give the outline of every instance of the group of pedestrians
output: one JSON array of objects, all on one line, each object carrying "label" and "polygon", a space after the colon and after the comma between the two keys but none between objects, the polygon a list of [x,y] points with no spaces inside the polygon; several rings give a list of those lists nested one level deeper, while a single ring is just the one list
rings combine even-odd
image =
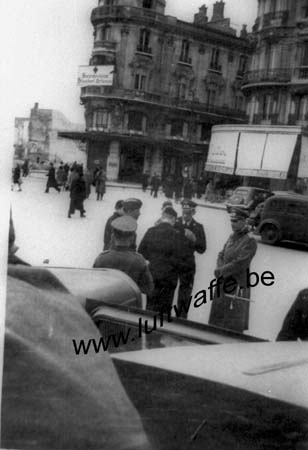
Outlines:
[{"label": "group of pedestrians", "polygon": [[182,217],[178,218],[177,213],[169,202],[163,207],[160,219],[145,234],[139,245],[137,254],[136,240],[137,220],[141,212],[142,202],[135,198],[117,202],[115,206],[115,212],[107,221],[104,234],[104,250],[95,260],[94,267],[116,268],[123,271],[133,278],[140,288],[147,296],[147,309],[154,311],[167,311],[171,308],[176,287],[179,280],[179,291],[177,303],[182,317],[187,317],[188,309],[187,305],[192,291],[195,272],[195,252],[202,254],[206,249],[206,240],[203,225],[194,220],[196,204],[190,200],[183,200],[182,205]]},{"label": "group of pedestrians", "polygon": [[198,178],[183,177],[181,174],[173,175],[169,174],[162,180],[156,172],[151,178],[148,170],[142,174],[141,185],[144,193],[150,185],[150,194],[156,198],[160,187],[167,198],[174,199],[177,204],[181,198],[192,199],[194,196],[200,199],[205,192],[205,188],[206,184],[204,176],[202,175]]},{"label": "group of pedestrians", "polygon": [[[121,270],[131,277],[139,286],[142,292],[147,295],[147,309],[159,312],[170,313],[172,306],[177,285],[179,285],[176,303],[178,317],[187,318],[190,306],[196,268],[195,253],[203,254],[206,250],[206,237],[203,225],[195,220],[196,203],[189,199],[185,199],[181,202],[182,214],[179,218],[170,200],[163,203],[161,217],[145,233],[136,252],[136,239],[137,221],[141,212],[142,202],[138,199],[117,200],[114,213],[107,221],[104,234],[104,251],[99,254],[94,263],[94,267],[115,268]],[[246,224],[247,214],[236,207],[230,214],[232,233],[218,256],[214,273],[216,280],[216,287],[212,301],[209,323],[223,328],[242,332],[248,329],[249,321],[249,304],[250,292],[246,278],[246,273],[257,250],[257,245],[255,239],[249,236],[249,231]],[[228,290],[221,289],[221,285],[228,286]]]}]

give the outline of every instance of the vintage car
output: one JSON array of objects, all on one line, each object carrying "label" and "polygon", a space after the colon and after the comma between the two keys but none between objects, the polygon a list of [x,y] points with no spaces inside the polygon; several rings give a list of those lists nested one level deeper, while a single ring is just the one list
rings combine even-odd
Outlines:
[{"label": "vintage car", "polygon": [[[304,449],[308,444],[308,396],[307,383],[308,373],[307,342],[282,342],[272,343],[247,335],[178,318],[163,316],[143,309],[140,291],[133,281],[123,273],[115,270],[53,268],[38,270],[39,280],[45,281],[43,270],[55,276],[85,309],[98,328],[105,342],[112,336],[127,335],[130,331],[129,340],[120,344],[115,339],[109,350],[122,384],[140,416],[153,450],[202,450],[206,448],[215,450]],[[16,428],[17,448],[25,448]],[[56,418],[57,410],[56,399],[51,398],[51,404]],[[48,393],[41,392],[48,407]],[[39,445],[32,441],[31,449],[39,449]],[[82,420],[87,420],[81,408],[80,413]],[[16,398],[14,405],[18,408],[19,403]]]},{"label": "vintage car", "polygon": [[227,202],[226,206],[228,213],[234,207],[238,207],[242,208],[250,214],[254,210],[258,204],[264,202],[269,196],[273,195],[271,191],[255,187],[242,186],[235,189],[235,190]]},{"label": "vintage car", "polygon": [[262,242],[267,244],[274,245],[284,240],[293,241],[304,243],[308,243],[308,198],[300,194],[278,193],[267,199],[264,203],[258,228],[257,233],[261,235]]}]

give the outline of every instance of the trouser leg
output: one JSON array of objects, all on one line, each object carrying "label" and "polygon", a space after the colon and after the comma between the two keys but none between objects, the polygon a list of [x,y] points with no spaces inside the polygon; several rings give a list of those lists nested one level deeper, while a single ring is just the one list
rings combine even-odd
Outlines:
[{"label": "trouser leg", "polygon": [[180,313],[180,317],[187,318],[188,312],[190,305],[190,297],[192,293],[193,285],[194,281],[195,269],[191,270],[188,270],[180,274],[179,278],[180,284],[179,288],[177,306]]},{"label": "trouser leg", "polygon": [[166,281],[154,280],[154,290],[151,296],[147,296],[147,306],[146,308],[153,311],[162,312],[168,313],[172,306],[173,301],[174,293],[176,286],[172,283],[167,283]]}]

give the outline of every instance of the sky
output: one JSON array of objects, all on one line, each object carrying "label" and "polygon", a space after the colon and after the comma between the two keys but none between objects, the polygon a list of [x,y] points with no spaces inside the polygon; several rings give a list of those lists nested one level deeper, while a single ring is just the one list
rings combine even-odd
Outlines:
[{"label": "sky", "polygon": [[[1,0],[0,5],[0,84],[1,88],[0,113],[0,134],[2,148],[12,149],[14,118],[28,116],[35,102],[42,108],[59,109],[72,122],[84,123],[83,107],[79,105],[80,88],[76,85],[78,65],[87,65],[91,54],[93,39],[93,31],[90,21],[90,15],[93,8],[97,6],[99,0]],[[257,0],[226,0],[225,17],[230,17],[232,25],[239,30],[244,22],[248,25],[248,31],[252,28],[257,12]],[[201,0],[168,0],[165,13],[186,21],[192,21],[194,13],[198,12],[198,8],[203,4]],[[213,0],[206,2],[208,9],[208,16],[211,17]]]}]

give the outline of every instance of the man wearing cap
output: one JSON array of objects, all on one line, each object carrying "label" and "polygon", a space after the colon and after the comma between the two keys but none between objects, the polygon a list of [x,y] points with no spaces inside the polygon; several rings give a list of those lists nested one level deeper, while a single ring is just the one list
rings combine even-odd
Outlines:
[{"label": "man wearing cap", "polygon": [[[123,205],[123,207],[124,215],[127,216],[131,217],[137,221],[141,213],[140,210],[142,206],[142,201],[136,198],[131,198],[124,200]],[[137,236],[135,231],[134,235],[134,239],[132,241],[130,248],[135,251],[137,247],[136,242]]]},{"label": "man wearing cap", "polygon": [[149,267],[154,280],[154,290],[152,294],[147,297],[147,309],[155,311],[163,311],[168,312],[172,306],[174,293],[177,283],[178,274],[181,268],[181,260],[179,235],[174,228],[177,215],[176,211],[171,206],[167,206],[163,209],[160,223],[148,229],[141,242],[138,250],[150,263]]},{"label": "man wearing cap", "polygon": [[[256,253],[257,248],[257,244],[254,238],[249,236],[246,221],[248,214],[240,208],[233,208],[230,215],[231,225],[233,231],[222,250],[218,255],[216,267],[214,274],[217,280],[221,277],[223,282],[216,290],[212,304],[210,313],[209,324],[241,332],[248,329],[249,319],[249,301],[240,299],[241,296],[246,299],[250,299],[250,289],[247,284],[247,274],[251,261]],[[232,295],[237,296],[232,299]]]},{"label": "man wearing cap", "polygon": [[147,263],[143,256],[131,250],[131,246],[135,238],[136,234],[137,224],[136,220],[129,216],[123,216],[116,219],[111,223],[112,230],[111,249],[101,253],[96,259],[93,266],[95,268],[111,268],[121,270],[133,279],[139,287],[141,291],[147,295],[150,295],[153,289],[153,280]]},{"label": "man wearing cap", "polygon": [[181,242],[181,251],[183,263],[179,278],[180,283],[177,303],[180,314],[181,317],[186,318],[187,316],[190,299],[193,287],[195,271],[195,260],[194,253],[195,251],[202,255],[206,249],[206,238],[203,225],[194,220],[193,216],[195,213],[196,203],[191,200],[184,199],[182,202],[182,217],[178,218],[176,222],[175,227],[180,236]]},{"label": "man wearing cap", "polygon": [[111,235],[112,231],[111,224],[114,220],[120,217],[124,214],[123,207],[123,200],[118,200],[115,205],[115,210],[111,217],[107,220],[105,227],[104,236],[104,246],[103,251],[107,250],[110,248],[111,240]]}]

